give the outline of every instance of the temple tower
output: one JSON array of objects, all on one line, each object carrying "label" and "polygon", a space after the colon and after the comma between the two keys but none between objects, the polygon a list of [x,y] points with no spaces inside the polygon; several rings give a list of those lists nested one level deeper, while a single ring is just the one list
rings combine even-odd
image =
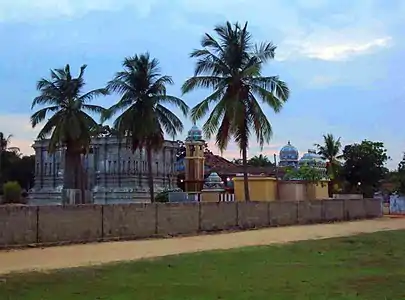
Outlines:
[{"label": "temple tower", "polygon": [[188,135],[185,142],[186,149],[185,164],[185,191],[199,193],[202,189],[204,182],[204,163],[205,159],[204,154],[204,150],[205,142],[202,138],[202,131],[195,125],[188,131]]}]

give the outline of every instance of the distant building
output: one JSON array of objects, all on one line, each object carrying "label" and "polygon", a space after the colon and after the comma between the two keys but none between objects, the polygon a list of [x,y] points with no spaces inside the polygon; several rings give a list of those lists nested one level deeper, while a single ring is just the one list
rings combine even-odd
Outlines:
[{"label": "distant building", "polygon": [[[287,145],[281,148],[279,155],[279,162],[278,166],[282,169],[288,167],[298,168],[303,166],[307,166],[319,169],[323,173],[326,175],[326,171],[327,162],[313,149],[309,149],[307,153],[304,153],[302,157],[299,160],[299,150],[295,147],[288,141]],[[278,174],[283,173],[282,171]]]},{"label": "distant building", "polygon": [[288,144],[281,148],[279,155],[279,167],[292,167],[296,168],[298,167],[299,155],[297,148],[292,145],[291,144],[288,140]]}]

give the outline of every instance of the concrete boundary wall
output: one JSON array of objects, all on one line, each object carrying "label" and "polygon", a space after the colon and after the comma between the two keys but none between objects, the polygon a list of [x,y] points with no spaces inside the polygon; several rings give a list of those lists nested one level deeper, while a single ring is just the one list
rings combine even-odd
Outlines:
[{"label": "concrete boundary wall", "polygon": [[187,234],[196,234],[203,232],[282,226],[330,222],[381,217],[382,213],[381,201],[376,199],[334,199],[330,200],[296,201],[254,202],[185,203],[129,204],[101,205],[36,206],[0,206],[0,248],[17,246],[58,244],[59,243],[78,243],[120,239],[136,239]]}]

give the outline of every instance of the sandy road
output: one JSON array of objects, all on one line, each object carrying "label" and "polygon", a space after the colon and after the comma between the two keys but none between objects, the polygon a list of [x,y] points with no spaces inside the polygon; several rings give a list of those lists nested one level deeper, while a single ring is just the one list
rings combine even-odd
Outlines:
[{"label": "sandy road", "polygon": [[273,244],[304,240],[355,235],[355,234],[389,230],[405,229],[405,218],[395,219],[384,218],[376,220],[369,220],[343,223],[273,228],[251,231],[198,236],[167,239],[137,241],[115,242],[54,247],[42,249],[38,248],[7,251],[0,251],[0,274],[33,270],[48,270],[91,265],[120,261],[126,261],[177,254],[218,249],[227,249],[248,246]]}]

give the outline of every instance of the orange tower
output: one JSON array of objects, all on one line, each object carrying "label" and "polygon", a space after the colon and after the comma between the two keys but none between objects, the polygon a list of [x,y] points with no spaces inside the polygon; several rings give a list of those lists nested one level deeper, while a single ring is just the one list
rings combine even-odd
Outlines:
[{"label": "orange tower", "polygon": [[193,192],[198,193],[201,191],[204,183],[204,160],[205,162],[204,152],[205,142],[202,138],[202,131],[195,125],[188,131],[188,135],[185,142],[186,149],[185,166],[185,191],[193,193]]}]

